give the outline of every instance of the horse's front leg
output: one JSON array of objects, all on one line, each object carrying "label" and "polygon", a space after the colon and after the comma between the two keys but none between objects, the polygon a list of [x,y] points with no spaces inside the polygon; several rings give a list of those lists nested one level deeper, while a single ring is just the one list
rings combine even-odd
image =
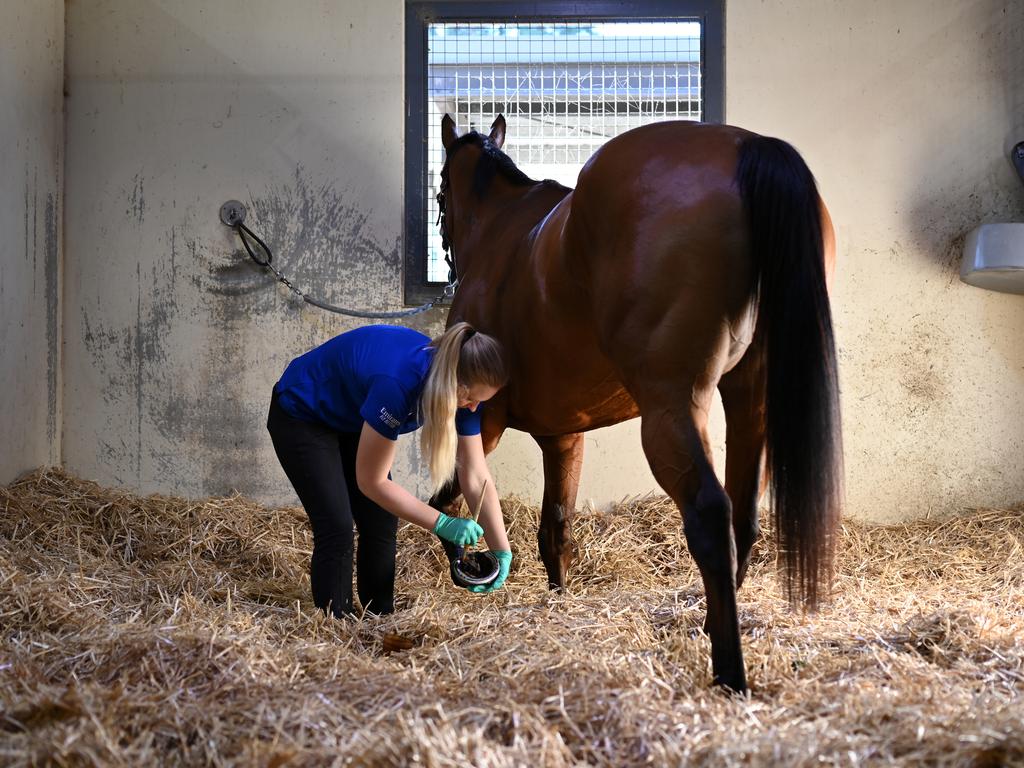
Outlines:
[{"label": "horse's front leg", "polygon": [[[458,478],[456,473],[451,480],[429,499],[428,504],[433,508],[452,517],[458,517],[461,505],[462,494]],[[455,559],[458,555],[455,545],[438,536],[449,560]]]},{"label": "horse's front leg", "polygon": [[576,547],[572,532],[572,522],[575,515],[575,507],[583,456],[584,440],[582,432],[558,436],[534,437],[542,449],[544,473],[544,491],[538,535],[539,554],[548,574],[549,588],[560,590],[564,588],[568,569],[576,553]]},{"label": "horse's front leg", "polygon": [[[497,446],[506,426],[506,402],[504,394],[501,393],[488,403],[483,414],[481,424],[481,438],[485,456],[490,455]],[[428,504],[435,509],[453,517],[459,516],[462,503],[462,491],[456,472],[451,480],[429,499]],[[440,540],[450,561],[457,556],[455,545],[442,539]]]}]

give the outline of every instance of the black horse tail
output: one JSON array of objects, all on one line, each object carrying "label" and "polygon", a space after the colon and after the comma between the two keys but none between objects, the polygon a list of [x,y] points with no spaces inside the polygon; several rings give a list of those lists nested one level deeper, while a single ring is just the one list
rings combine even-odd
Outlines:
[{"label": "black horse tail", "polygon": [[836,352],[829,299],[826,288],[820,202],[814,178],[800,155],[790,144],[775,138],[751,136],[740,147],[736,178],[747,214],[757,279],[758,318],[756,331],[765,352],[766,380],[766,453],[774,507],[774,521],[779,543],[780,569],[784,572],[789,602],[814,608],[830,583],[843,493],[843,464]]}]

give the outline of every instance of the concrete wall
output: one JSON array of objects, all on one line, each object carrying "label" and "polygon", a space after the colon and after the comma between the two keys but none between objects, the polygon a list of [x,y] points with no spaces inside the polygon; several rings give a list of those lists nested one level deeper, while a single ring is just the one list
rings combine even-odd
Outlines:
[{"label": "concrete wall", "polygon": [[[403,162],[403,2],[295,2],[78,0],[67,7],[69,66],[67,196],[68,245],[65,453],[68,468],[107,483],[197,495],[239,490],[274,503],[293,499],[263,428],[270,386],[292,356],[354,324],[302,305],[250,267],[216,213],[224,199],[239,198],[250,207],[251,224],[277,248],[279,263],[299,285],[340,305],[397,308],[400,302]],[[881,519],[1021,500],[1024,490],[1024,298],[986,293],[955,280],[958,247],[967,231],[983,221],[1024,218],[1024,191],[1006,159],[1009,146],[1024,136],[1024,8],[1020,3],[909,0],[900,3],[779,1],[729,3],[727,10],[727,120],[790,140],[802,150],[818,177],[840,232],[841,258],[835,304],[841,342],[850,512]],[[654,488],[633,423],[591,434],[580,500],[601,504]],[[530,438],[510,432],[491,462],[501,491],[539,500],[539,455]],[[417,488],[420,468],[414,440],[405,437],[397,476]],[[428,333],[438,332],[443,320],[433,312],[410,323]]]},{"label": "concrete wall", "polygon": [[303,305],[249,264],[235,235],[220,223],[217,210],[226,199],[239,198],[250,208],[249,224],[277,249],[279,262],[302,287],[338,304],[398,308],[401,296],[400,251],[402,170],[402,3],[112,1],[71,3],[68,7],[69,100],[68,108],[67,222],[75,236],[68,271],[66,460],[69,469],[108,483],[194,495],[222,493],[234,488],[267,500],[291,499],[290,489],[274,457],[264,427],[271,386],[291,357],[354,324]]},{"label": "concrete wall", "polygon": [[834,306],[840,339],[849,506],[852,513],[874,518],[889,518],[1022,501],[1024,490],[1024,296],[991,293],[962,284],[957,277],[965,234],[983,222],[1024,221],[1024,189],[1009,160],[1010,147],[1024,138],[1024,3],[1008,0],[813,2],[814,0],[729,4],[728,121],[787,138],[803,151],[815,174],[838,228],[840,251]]},{"label": "concrete wall", "polygon": [[0,7],[0,146],[0,165],[5,177],[0,189],[0,437],[0,483],[6,483],[28,469],[60,462],[60,303],[62,175],[64,130],[62,106],[64,63],[64,10],[60,0],[6,0]]}]

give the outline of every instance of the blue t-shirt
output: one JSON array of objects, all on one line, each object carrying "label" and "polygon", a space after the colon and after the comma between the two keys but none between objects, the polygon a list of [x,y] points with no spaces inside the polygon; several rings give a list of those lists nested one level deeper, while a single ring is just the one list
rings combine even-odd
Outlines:
[{"label": "blue t-shirt", "polygon": [[[322,423],[340,432],[359,433],[364,421],[386,438],[393,440],[420,427],[419,400],[434,352],[427,336],[406,327],[377,325],[361,327],[339,335],[292,361],[275,386],[281,407],[294,418]],[[459,435],[480,434],[480,406],[475,412],[459,408],[456,413],[456,428]]]}]

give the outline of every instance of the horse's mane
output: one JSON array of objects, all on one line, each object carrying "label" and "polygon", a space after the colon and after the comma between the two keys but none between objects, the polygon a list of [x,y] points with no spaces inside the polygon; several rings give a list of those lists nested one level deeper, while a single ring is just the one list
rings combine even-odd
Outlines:
[{"label": "horse's mane", "polygon": [[519,169],[511,158],[497,147],[488,137],[473,130],[459,137],[446,152],[448,160],[461,147],[471,143],[483,150],[474,172],[473,189],[478,198],[483,198],[495,176],[500,173],[504,179],[517,186],[531,185],[536,182]]}]

